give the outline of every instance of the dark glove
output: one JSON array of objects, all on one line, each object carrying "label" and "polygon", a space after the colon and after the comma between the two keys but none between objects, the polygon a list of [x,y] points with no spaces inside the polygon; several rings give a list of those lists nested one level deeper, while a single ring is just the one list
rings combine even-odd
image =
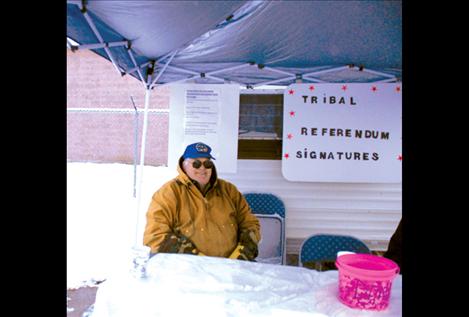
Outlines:
[{"label": "dark glove", "polygon": [[253,261],[258,255],[258,249],[257,240],[256,236],[254,232],[250,230],[241,233],[237,247],[234,250],[228,258],[235,259]]},{"label": "dark glove", "polygon": [[181,234],[171,233],[166,235],[159,248],[157,252],[166,253],[183,253],[187,254],[204,255],[200,252],[199,252],[194,243],[188,238]]}]

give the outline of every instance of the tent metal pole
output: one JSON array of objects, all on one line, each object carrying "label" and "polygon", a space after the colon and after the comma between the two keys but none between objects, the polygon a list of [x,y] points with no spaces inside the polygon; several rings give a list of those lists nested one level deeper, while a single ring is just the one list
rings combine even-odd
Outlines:
[{"label": "tent metal pole", "polygon": [[387,78],[389,79],[385,79],[373,82],[374,83],[384,83],[393,82],[399,80],[396,78]]},{"label": "tent metal pole", "polygon": [[312,77],[305,75],[303,75],[302,78],[311,81],[318,83],[325,83],[325,81],[317,79],[317,78]]},{"label": "tent metal pole", "polygon": [[140,70],[148,66],[151,62],[149,61],[144,63],[139,66],[133,68],[126,71],[127,74],[133,73],[135,71]]},{"label": "tent metal pole", "polygon": [[184,82],[198,78],[200,78],[200,75],[196,75],[188,78],[182,79],[175,81],[169,82],[162,84],[158,85],[159,87],[163,87],[168,85],[180,83]]},{"label": "tent metal pole", "polygon": [[169,69],[176,70],[181,72],[190,74],[199,76],[201,74],[198,72],[193,71],[184,69],[174,66],[168,66]]},{"label": "tent metal pole", "polygon": [[[149,89],[150,89],[150,84],[152,80],[152,77],[155,71],[155,64],[153,60],[148,67],[147,72],[147,77],[146,88]],[[149,71],[150,69],[151,67],[151,71]]]},{"label": "tent metal pole", "polygon": [[270,67],[264,66],[263,69],[266,70],[267,70],[278,73],[289,76],[295,76],[295,74],[288,72],[280,70]]},{"label": "tent metal pole", "polygon": [[157,62],[161,64],[162,64],[163,61],[167,58],[171,56],[176,52],[179,52],[180,50],[181,49],[177,49],[175,50],[170,52],[160,58],[157,59]]},{"label": "tent metal pole", "polygon": [[317,71],[304,74],[303,76],[302,74],[302,78],[305,79],[315,82],[319,83],[323,83],[327,82],[310,76],[316,75],[323,74],[331,72],[338,71],[346,69],[350,69],[351,67],[347,65],[347,66],[336,67],[324,70]]},{"label": "tent metal pole", "polygon": [[150,89],[154,86],[156,82],[161,76],[164,72],[171,62],[173,58],[177,53],[178,51],[176,50],[171,56],[167,63],[165,64],[164,64],[163,68],[154,79],[150,85]]},{"label": "tent metal pole", "polygon": [[[242,64],[244,65],[239,65],[232,67],[220,70],[213,71],[211,72],[205,73],[205,77],[211,78],[215,80],[224,81],[223,79],[212,76],[214,74],[228,71],[242,68],[247,67],[252,65],[248,64]],[[186,73],[194,75],[200,75],[200,73],[198,72],[193,71],[184,69],[179,67],[173,66],[168,66],[169,68],[170,69]]]},{"label": "tent metal pole", "polygon": [[338,71],[351,68],[349,67],[351,66],[343,66],[339,67],[336,67],[324,70],[317,71],[309,73],[304,74],[303,77],[304,78],[306,76],[310,76],[322,74],[331,72]]},{"label": "tent metal pole", "polygon": [[252,65],[248,63],[249,64],[244,64],[231,67],[230,67],[223,69],[218,70],[206,73],[206,75],[213,75],[219,73],[230,71],[236,70],[247,67],[252,66]]},{"label": "tent metal pole", "polygon": [[[82,13],[89,25],[93,32],[96,36],[98,39],[100,43],[104,43],[104,41],[100,34],[91,18],[87,12],[86,11]],[[116,70],[122,75],[123,72],[120,70],[111,52],[108,47],[105,46],[104,49],[106,53],[107,54]]]},{"label": "tent metal pole", "polygon": [[86,44],[74,45],[72,46],[76,49],[96,49],[108,47],[124,46],[128,44],[128,42],[126,41],[121,41],[119,42],[108,42],[104,43]]},{"label": "tent metal pole", "polygon": [[225,80],[221,78],[216,77],[209,75],[205,74],[205,77],[208,78],[218,81],[225,82]]},{"label": "tent metal pole", "polygon": [[140,156],[140,167],[138,176],[139,180],[137,183],[137,207],[136,211],[137,215],[135,237],[135,245],[138,245],[144,242],[138,242],[139,225],[140,215],[141,196],[142,192],[143,175],[145,154],[146,140],[148,121],[148,112],[151,90],[149,86],[145,91],[145,100],[144,113],[142,133],[142,138]]},{"label": "tent metal pole", "polygon": [[136,181],[137,175],[137,170],[138,150],[138,111],[137,107],[136,107],[133,99],[131,95],[130,98],[134,108],[135,113],[134,120],[134,180],[133,193],[133,197],[136,198],[136,194],[137,180]]},{"label": "tent metal pole", "polygon": [[67,48],[72,49],[74,46],[75,48],[75,46],[69,38],[67,36]]},{"label": "tent metal pole", "polygon": [[130,47],[128,47],[127,50],[128,54],[131,59],[134,66],[137,71],[141,81],[144,86],[146,87],[145,80],[140,70],[140,67],[138,67],[137,63],[134,57],[132,52],[131,51]]},{"label": "tent metal pole", "polygon": [[296,78],[296,76],[290,76],[288,77],[282,78],[265,82],[252,85],[253,87],[257,87],[259,86],[272,84],[284,81],[291,80],[295,80]]},{"label": "tent metal pole", "polygon": [[[192,79],[201,78],[201,77],[200,73],[174,66],[170,66],[168,65],[171,60],[169,62],[165,64],[160,64],[163,65],[169,69],[170,69],[193,75],[196,75],[193,77],[173,82],[170,83],[175,83]],[[210,78],[217,81],[224,82],[226,81],[224,79],[209,75],[210,73],[206,73],[205,76],[206,78]],[[243,67],[246,65],[242,65]],[[163,68],[162,73],[164,70]]]},{"label": "tent metal pole", "polygon": [[385,73],[372,70],[364,68],[363,71],[364,72],[365,72],[378,75],[390,78],[395,78],[393,79],[397,78],[393,75]]}]

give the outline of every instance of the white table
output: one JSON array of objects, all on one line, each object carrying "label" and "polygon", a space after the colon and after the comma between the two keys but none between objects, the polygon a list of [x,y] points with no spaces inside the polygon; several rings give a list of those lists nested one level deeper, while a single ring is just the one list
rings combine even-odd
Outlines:
[{"label": "white table", "polygon": [[221,258],[173,254],[157,254],[147,263],[147,277],[140,279],[134,277],[126,271],[115,273],[99,286],[92,317],[157,317],[201,316],[206,317],[245,316],[326,317],[370,316],[393,317],[402,316],[402,276],[397,276],[393,283],[389,308],[383,311],[369,311],[353,309],[346,306],[337,299],[338,285],[338,271],[319,272],[314,270],[298,267],[241,261]]}]

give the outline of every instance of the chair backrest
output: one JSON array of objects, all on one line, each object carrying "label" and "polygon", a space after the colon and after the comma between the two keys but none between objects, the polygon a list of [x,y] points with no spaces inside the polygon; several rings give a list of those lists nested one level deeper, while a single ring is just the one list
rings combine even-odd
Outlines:
[{"label": "chair backrest", "polygon": [[343,235],[323,234],[317,234],[310,236],[304,240],[300,247],[299,262],[298,260],[300,266],[304,266],[305,262],[335,261],[337,256],[337,252],[342,251],[348,251],[356,253],[363,253],[370,254],[371,252],[365,243],[356,237]]},{"label": "chair backrest", "polygon": [[253,212],[259,219],[261,227],[261,240],[259,244],[259,254],[255,261],[265,263],[282,264],[286,264],[286,248],[285,225],[285,207],[283,202],[275,195],[268,193],[245,193],[244,195]]},{"label": "chair backrest", "polygon": [[281,218],[285,219],[285,208],[284,204],[281,199],[274,195],[269,193],[247,193],[243,194],[251,208],[253,213],[260,214],[278,214]]}]

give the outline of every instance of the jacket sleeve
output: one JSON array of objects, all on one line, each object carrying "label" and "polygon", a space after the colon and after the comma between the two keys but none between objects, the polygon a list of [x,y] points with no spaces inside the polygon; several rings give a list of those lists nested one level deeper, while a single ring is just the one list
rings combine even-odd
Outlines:
[{"label": "jacket sleeve", "polygon": [[166,184],[156,192],[154,193],[146,214],[146,222],[143,240],[143,244],[150,247],[152,253],[156,253],[165,238],[168,234],[172,233],[176,223],[177,209],[178,200],[174,191],[174,183],[171,182]]}]

